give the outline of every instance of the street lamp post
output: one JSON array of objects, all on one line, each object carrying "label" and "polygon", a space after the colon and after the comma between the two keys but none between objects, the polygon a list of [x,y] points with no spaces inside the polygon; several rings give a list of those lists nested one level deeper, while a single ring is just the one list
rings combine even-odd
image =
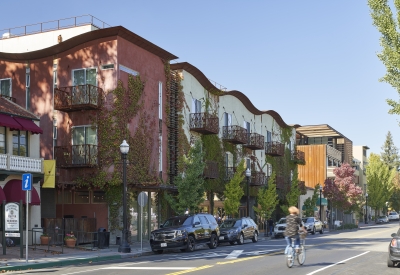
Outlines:
[{"label": "street lamp post", "polygon": [[365,197],[366,195],[366,211],[365,220],[365,224],[368,224],[368,193],[366,193]]},{"label": "street lamp post", "polygon": [[247,168],[245,173],[247,178],[247,217],[250,217],[250,201],[249,190],[250,180],[251,172],[249,168]]},{"label": "street lamp post", "polygon": [[127,241],[128,240],[127,215],[127,193],[126,172],[126,163],[127,155],[129,151],[129,146],[126,141],[127,140],[123,140],[122,144],[120,146],[121,155],[123,162],[123,215],[123,225],[122,236],[122,240],[118,249],[118,252],[126,253],[130,253],[131,249]]},{"label": "street lamp post", "polygon": [[320,216],[320,220],[322,223],[322,186],[319,187],[320,195],[320,199],[319,203],[320,209],[319,208]]}]

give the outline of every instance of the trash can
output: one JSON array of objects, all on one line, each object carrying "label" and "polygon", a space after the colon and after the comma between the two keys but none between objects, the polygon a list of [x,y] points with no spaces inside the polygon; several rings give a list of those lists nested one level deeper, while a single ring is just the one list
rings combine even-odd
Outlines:
[{"label": "trash can", "polygon": [[110,232],[107,232],[105,228],[101,227],[98,230],[98,248],[101,249],[108,248],[109,246]]}]

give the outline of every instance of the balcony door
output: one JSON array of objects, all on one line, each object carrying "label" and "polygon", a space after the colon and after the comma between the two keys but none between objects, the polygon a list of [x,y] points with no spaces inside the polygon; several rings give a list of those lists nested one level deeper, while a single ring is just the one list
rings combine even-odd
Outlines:
[{"label": "balcony door", "polygon": [[93,165],[97,164],[97,132],[96,128],[92,128],[92,126],[78,126],[73,128],[72,153],[72,164],[79,165],[85,165],[89,164]]},{"label": "balcony door", "polygon": [[97,68],[87,68],[85,69],[77,69],[72,71],[73,79],[72,100],[72,104],[89,104],[87,103],[96,104],[97,102],[97,98],[96,93],[93,93],[91,89],[87,85],[97,86]]}]

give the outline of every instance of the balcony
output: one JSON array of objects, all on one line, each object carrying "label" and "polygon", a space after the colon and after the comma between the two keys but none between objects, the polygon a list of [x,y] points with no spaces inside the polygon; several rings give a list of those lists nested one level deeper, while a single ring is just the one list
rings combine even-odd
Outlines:
[{"label": "balcony", "polygon": [[251,134],[247,134],[248,138],[247,140],[248,140],[247,144],[243,145],[243,146],[248,148],[252,150],[263,150],[264,148],[264,140],[265,140],[264,136],[261,135],[257,133],[249,133]]},{"label": "balcony", "polygon": [[58,146],[54,147],[55,153],[54,151],[56,162],[56,167],[61,168],[92,167],[97,166],[98,162],[97,155],[98,157],[98,146],[90,144],[83,144],[85,145],[62,146]]},{"label": "balcony", "polygon": [[292,158],[293,162],[297,163],[298,164],[305,165],[305,153],[302,151],[298,150],[294,150],[292,153]]},{"label": "balcony", "polygon": [[6,154],[0,154],[0,171],[3,170],[25,173],[44,173],[43,166],[43,159],[41,158],[33,158],[14,155]]},{"label": "balcony", "polygon": [[193,131],[203,134],[218,134],[219,132],[219,121],[218,117],[208,113],[191,113],[190,116],[190,130]]},{"label": "balcony", "polygon": [[283,144],[279,142],[270,141],[265,143],[265,153],[266,155],[275,156],[283,156],[284,154],[284,144]]},{"label": "balcony", "polygon": [[88,84],[84,85],[80,85],[64,87],[56,88],[54,96],[54,108],[61,111],[68,112],[83,110],[92,110],[99,109],[103,94],[103,90],[101,88]]},{"label": "balcony", "polygon": [[203,175],[204,175],[204,178],[209,179],[215,179],[219,177],[218,163],[214,161],[206,161],[206,164]]},{"label": "balcony", "polygon": [[245,128],[235,125],[231,126],[223,126],[223,132],[222,139],[225,141],[235,144],[244,144],[248,143],[248,140],[247,131]]},{"label": "balcony", "polygon": [[267,185],[268,181],[268,179],[266,176],[264,172],[256,171],[252,171],[251,174],[250,181],[250,185],[253,186],[262,186]]}]

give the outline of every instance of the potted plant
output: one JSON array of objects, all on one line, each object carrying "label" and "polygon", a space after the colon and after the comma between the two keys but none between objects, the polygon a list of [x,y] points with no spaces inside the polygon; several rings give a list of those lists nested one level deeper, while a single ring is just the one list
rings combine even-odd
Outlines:
[{"label": "potted plant", "polygon": [[65,235],[64,240],[66,244],[67,247],[75,247],[76,243],[76,238],[73,233],[73,232],[69,233],[68,235],[68,233]]},{"label": "potted plant", "polygon": [[51,238],[47,233],[43,233],[40,237],[41,245],[48,245],[51,239]]}]

